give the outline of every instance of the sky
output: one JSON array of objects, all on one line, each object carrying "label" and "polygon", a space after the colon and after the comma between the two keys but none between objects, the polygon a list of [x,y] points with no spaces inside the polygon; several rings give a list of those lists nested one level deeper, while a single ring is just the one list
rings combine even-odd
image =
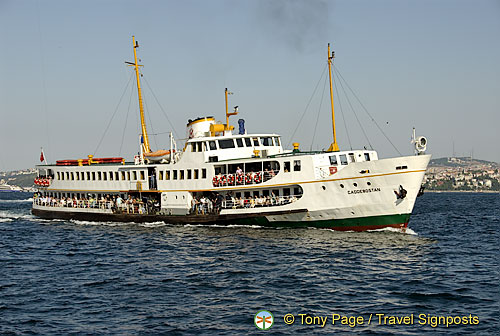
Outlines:
[{"label": "sky", "polygon": [[[342,82],[335,75],[337,140],[341,149],[374,147],[382,158],[414,154],[410,141],[413,126],[428,139],[428,150],[435,158],[454,155],[500,162],[500,1],[496,0],[281,0],[93,1],[18,1],[0,0],[0,31],[2,44],[0,58],[0,171],[31,168],[38,163],[42,146],[47,160],[86,158],[90,153],[98,157],[121,156],[130,160],[139,148],[139,126],[137,92],[134,87],[133,70],[123,62],[133,60],[132,35],[139,41],[138,55],[144,65],[142,81],[152,150],[169,148],[168,132],[173,131],[179,147],[184,144],[186,120],[204,116],[215,116],[217,120],[224,120],[224,88],[231,90],[230,106],[239,105],[239,115],[229,120],[235,127],[239,118],[245,119],[248,133],[276,133],[282,135],[284,145],[291,149],[291,142],[299,142],[302,150],[325,150],[332,141],[328,82],[325,72],[328,42],[335,52],[334,67],[347,82]],[[359,104],[357,96],[369,113]]]}]

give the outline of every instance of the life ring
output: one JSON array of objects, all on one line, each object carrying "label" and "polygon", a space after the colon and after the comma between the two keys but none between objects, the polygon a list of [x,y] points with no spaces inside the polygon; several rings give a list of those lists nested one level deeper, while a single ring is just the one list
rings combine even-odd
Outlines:
[{"label": "life ring", "polygon": [[234,185],[235,180],[234,175],[230,175],[227,177],[227,181],[229,185]]},{"label": "life ring", "polygon": [[38,178],[35,178],[34,183],[36,185],[38,185]]},{"label": "life ring", "polygon": [[259,172],[255,174],[254,179],[255,183],[261,183],[262,181],[262,177],[260,172]]},{"label": "life ring", "polygon": [[49,183],[50,184],[48,179],[44,179],[43,182],[43,186],[47,187],[48,185],[49,187]]},{"label": "life ring", "polygon": [[223,185],[227,184],[227,176],[225,175],[223,175],[220,180],[220,184]]},{"label": "life ring", "polygon": [[214,188],[215,186],[216,188],[219,184],[219,181],[217,177],[218,176],[214,176],[213,180],[212,180]]},{"label": "life ring", "polygon": [[236,178],[237,184],[243,184],[244,178],[243,174],[238,174]]},{"label": "life ring", "polygon": [[247,173],[247,175],[245,177],[245,183],[247,184],[251,184],[252,182],[252,178],[250,174],[251,173]]}]

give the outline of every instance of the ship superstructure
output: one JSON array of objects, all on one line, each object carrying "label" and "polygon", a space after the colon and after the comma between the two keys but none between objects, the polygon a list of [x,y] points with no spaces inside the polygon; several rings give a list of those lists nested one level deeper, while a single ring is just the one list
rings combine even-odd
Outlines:
[{"label": "ship superstructure", "polygon": [[[216,123],[214,116],[206,116],[187,121],[186,129],[187,139],[182,149],[178,149],[172,137],[169,150],[151,151],[143,111],[136,51],[139,44],[133,39],[135,63],[129,63],[136,71],[142,129],[141,153],[130,163],[121,158],[93,158],[58,161],[54,164],[38,165],[39,194],[34,200],[32,212],[39,217],[104,221],[129,221],[134,222],[163,221],[171,223],[244,224],[272,226],[304,227],[308,226],[357,231],[387,227],[403,228],[407,225],[431,155],[424,155],[423,138],[418,138],[418,155],[379,160],[376,150],[358,150],[340,151],[336,141],[332,81],[330,86],[332,113],[333,142],[327,151],[303,152],[296,143],[293,150],[284,150],[279,134],[248,134],[243,119],[238,121],[238,130],[229,124],[229,117],[238,113],[237,106],[232,113],[228,111],[228,89],[225,90],[226,108],[226,123]],[[328,47],[328,63],[330,68],[334,55]]]}]

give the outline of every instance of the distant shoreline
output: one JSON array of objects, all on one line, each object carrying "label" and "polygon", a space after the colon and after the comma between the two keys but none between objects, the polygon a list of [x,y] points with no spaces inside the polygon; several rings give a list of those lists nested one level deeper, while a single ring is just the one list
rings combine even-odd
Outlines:
[{"label": "distant shoreline", "polygon": [[492,190],[433,190],[425,189],[424,192],[427,193],[427,192],[432,193],[500,193],[500,191]]}]

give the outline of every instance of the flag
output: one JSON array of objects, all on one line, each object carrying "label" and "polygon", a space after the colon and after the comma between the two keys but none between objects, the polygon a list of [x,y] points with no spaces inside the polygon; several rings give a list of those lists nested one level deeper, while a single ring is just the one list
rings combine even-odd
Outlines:
[{"label": "flag", "polygon": [[44,157],[43,149],[41,149],[40,160],[40,162],[43,162],[45,158]]}]

